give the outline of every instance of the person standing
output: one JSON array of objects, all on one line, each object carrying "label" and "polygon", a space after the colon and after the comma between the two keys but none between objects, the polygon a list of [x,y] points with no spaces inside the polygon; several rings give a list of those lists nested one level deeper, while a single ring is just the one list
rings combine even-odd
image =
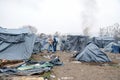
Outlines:
[{"label": "person standing", "polygon": [[55,35],[54,37],[53,42],[53,48],[56,53],[57,48],[58,40],[58,39]]},{"label": "person standing", "polygon": [[53,54],[54,53],[53,42],[52,36],[51,35],[48,39],[48,54],[52,49]]}]

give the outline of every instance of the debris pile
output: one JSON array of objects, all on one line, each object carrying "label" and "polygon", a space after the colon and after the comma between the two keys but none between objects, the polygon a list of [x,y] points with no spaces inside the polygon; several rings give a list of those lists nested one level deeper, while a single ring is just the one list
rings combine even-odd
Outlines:
[{"label": "debris pile", "polygon": [[29,75],[38,74],[49,71],[55,66],[58,66],[63,64],[64,63],[60,62],[59,58],[54,58],[56,59],[53,59],[49,61],[39,61],[41,62],[35,61],[29,61],[31,60],[27,61],[26,61],[22,64],[15,67],[10,68],[12,67],[4,67],[0,68],[0,75]]}]

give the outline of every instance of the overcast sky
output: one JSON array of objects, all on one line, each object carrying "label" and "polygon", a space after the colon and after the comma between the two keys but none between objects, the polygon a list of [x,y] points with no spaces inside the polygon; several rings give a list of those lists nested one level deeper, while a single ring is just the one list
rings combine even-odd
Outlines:
[{"label": "overcast sky", "polygon": [[63,33],[81,34],[84,32],[82,32],[84,28],[89,27],[90,29],[90,34],[92,35],[96,35],[98,32],[100,27],[105,27],[111,25],[115,23],[120,23],[120,0],[0,0],[0,25],[1,27],[10,28],[18,28],[23,26],[24,25],[30,25],[35,26],[38,30],[39,33],[54,33],[57,31]]}]

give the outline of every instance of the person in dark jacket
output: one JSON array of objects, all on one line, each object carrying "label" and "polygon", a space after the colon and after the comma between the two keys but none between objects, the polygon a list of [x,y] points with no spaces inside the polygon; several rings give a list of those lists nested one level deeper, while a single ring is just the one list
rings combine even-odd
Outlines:
[{"label": "person in dark jacket", "polygon": [[53,41],[53,47],[55,53],[57,49],[58,39],[55,35]]}]

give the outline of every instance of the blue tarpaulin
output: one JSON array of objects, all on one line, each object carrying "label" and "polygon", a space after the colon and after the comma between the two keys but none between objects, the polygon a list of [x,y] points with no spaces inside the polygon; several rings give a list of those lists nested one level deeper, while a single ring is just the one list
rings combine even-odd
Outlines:
[{"label": "blue tarpaulin", "polygon": [[110,62],[111,61],[106,54],[99,49],[95,44],[91,43],[89,44],[88,44],[84,50],[80,53],[77,55],[75,59],[79,61],[90,62]]},{"label": "blue tarpaulin", "polygon": [[68,36],[66,44],[67,42],[68,46],[67,44],[67,49],[71,51],[82,51],[85,47],[88,41],[88,36],[84,36],[76,35],[72,36],[74,35],[68,35],[67,38]]},{"label": "blue tarpaulin", "polygon": [[35,34],[32,33],[29,28],[12,29],[1,28],[0,26],[0,59],[13,60],[29,59],[30,58],[33,51],[34,45],[36,38]]},{"label": "blue tarpaulin", "polygon": [[116,45],[113,45],[112,48],[112,52],[118,54],[116,53],[120,53],[120,46]]},{"label": "blue tarpaulin", "polygon": [[99,48],[103,48],[110,43],[115,41],[115,39],[111,37],[93,37],[93,43],[95,43]]},{"label": "blue tarpaulin", "polygon": [[112,42],[110,43],[106,46],[105,45],[104,51],[106,52],[119,53],[120,53],[120,48],[119,44]]}]

